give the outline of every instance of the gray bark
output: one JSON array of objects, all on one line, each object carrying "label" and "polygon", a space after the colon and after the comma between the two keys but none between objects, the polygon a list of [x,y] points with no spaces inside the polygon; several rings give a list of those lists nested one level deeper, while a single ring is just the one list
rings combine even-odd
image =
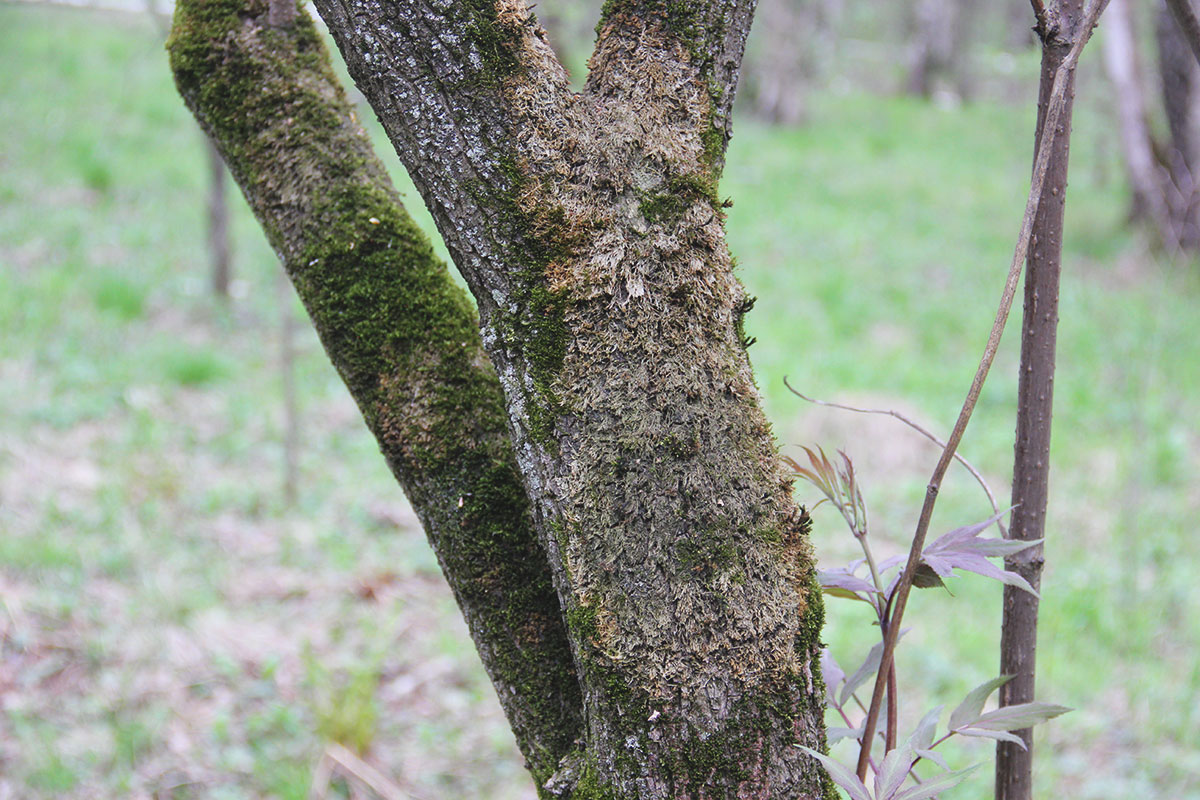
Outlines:
[{"label": "gray bark", "polygon": [[754,4],[749,0],[688,3],[615,0],[606,4],[587,86],[576,95],[523,1],[318,0],[317,6],[431,211],[478,304],[482,338],[465,330],[462,306],[411,229],[328,72],[306,21],[276,25],[265,0],[191,0],[177,18],[171,54],[181,92],[216,139],[299,290],[329,350],[424,522],[544,796],[584,798],[812,798],[828,796],[828,778],[795,744],[824,748],[823,708],[817,663],[822,608],[807,537],[808,517],[795,505],[753,382],[740,323],[750,303],[733,273],[717,194],[739,66]]},{"label": "gray bark", "polygon": [[222,300],[228,300],[230,293],[231,269],[231,255],[228,208],[226,193],[226,168],[217,147],[210,139],[206,139],[209,171],[208,224],[207,234],[210,259],[210,283],[213,293]]},{"label": "gray bark", "polygon": [[317,0],[356,82],[375,108],[479,303],[484,345],[504,386],[514,445],[568,625],[585,704],[587,742],[550,786],[571,796],[796,798],[821,796],[826,782],[817,765],[792,745],[823,746],[819,678],[814,671],[820,608],[805,531],[759,404],[739,330],[746,296],[733,274],[715,188],[730,131],[730,109],[753,3],[609,2],[585,90],[576,96],[523,2],[437,3]]}]

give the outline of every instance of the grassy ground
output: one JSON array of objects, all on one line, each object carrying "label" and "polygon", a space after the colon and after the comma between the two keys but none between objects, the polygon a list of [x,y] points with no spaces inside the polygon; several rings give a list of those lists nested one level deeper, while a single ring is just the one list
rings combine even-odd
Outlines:
[{"label": "grassy ground", "polygon": [[[295,505],[283,501],[280,315],[300,311],[278,291],[274,258],[236,197],[237,298],[226,308],[207,295],[203,226],[205,175],[201,139],[172,89],[158,30],[144,19],[0,4],[0,521],[0,798],[304,797],[325,740],[350,741],[416,797],[528,798],[532,795],[497,706],[418,527],[311,333],[302,333],[297,368],[302,425],[301,492]],[[758,305],[747,321],[759,380],[782,443],[846,447],[862,471],[881,551],[899,552],[936,454],[896,422],[807,407],[783,388],[782,377],[815,396],[902,409],[943,432],[953,420],[992,317],[1022,205],[1032,123],[1028,109],[982,103],[945,111],[912,100],[850,94],[815,98],[810,126],[790,132],[740,124],[722,192],[731,196],[730,239]],[[1039,660],[1041,697],[1079,709],[1044,729],[1038,779],[1044,796],[1200,798],[1200,639],[1192,525],[1199,508],[1200,270],[1150,258],[1122,227],[1123,197],[1109,120],[1087,103],[1105,90],[1084,64],[1069,205],[1050,533]],[[929,704],[948,702],[995,673],[999,591],[981,580],[962,579],[946,594],[920,593],[899,668],[911,720]],[[1010,465],[1016,355],[1012,330],[963,448],[1003,495]],[[844,665],[862,657],[873,633],[853,609],[833,601],[827,639]],[[955,475],[934,524],[941,530],[988,515],[979,490]],[[817,551],[831,564],[855,556],[833,517],[818,510]],[[947,798],[986,798],[990,780],[980,776]],[[958,765],[990,757],[983,745],[949,753]]]}]

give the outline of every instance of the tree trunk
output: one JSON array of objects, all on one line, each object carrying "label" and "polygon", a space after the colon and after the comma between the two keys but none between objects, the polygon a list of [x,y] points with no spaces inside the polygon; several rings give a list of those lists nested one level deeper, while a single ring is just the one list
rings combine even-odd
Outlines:
[{"label": "tree trunk", "polygon": [[508,435],[500,386],[480,347],[475,315],[422,234],[403,209],[331,69],[325,47],[306,14],[284,27],[272,27],[266,2],[180,0],[168,46],[177,85],[203,127],[215,141],[310,314],[330,358],[342,376],[425,527],[534,776],[548,777],[582,732],[581,698],[549,569],[542,554]]},{"label": "tree trunk", "polygon": [[1197,127],[1200,122],[1194,112],[1197,93],[1200,89],[1200,69],[1187,41],[1166,4],[1161,2],[1158,9],[1156,27],[1162,95],[1170,134],[1167,161],[1171,179],[1166,198],[1181,246],[1192,249],[1200,245],[1200,189],[1197,184],[1200,150]]},{"label": "tree trunk", "polygon": [[833,59],[831,49],[835,38],[833,29],[834,21],[840,13],[840,0],[761,0],[757,13],[758,24],[747,53],[744,74],[750,107],[755,115],[770,122],[789,125],[800,123],[804,119],[806,97],[813,83]]},{"label": "tree trunk", "polygon": [[1106,70],[1113,87],[1114,106],[1117,114],[1123,158],[1132,191],[1132,206],[1131,217],[1135,220],[1147,220],[1153,227],[1157,239],[1169,247],[1179,247],[1179,234],[1169,212],[1166,201],[1166,189],[1169,176],[1155,157],[1153,139],[1149,129],[1144,87],[1141,76],[1131,7],[1127,0],[1112,0],[1106,12],[1103,48]]},{"label": "tree trunk", "polygon": [[208,243],[211,267],[210,282],[213,293],[222,300],[228,300],[230,293],[231,267],[231,255],[227,198],[226,193],[226,167],[215,144],[209,138],[206,142],[210,177],[208,211]]},{"label": "tree trunk", "polygon": [[1005,13],[1007,20],[1007,46],[1012,49],[1027,50],[1035,44],[1037,39],[1034,27],[1034,14],[1029,0],[1005,0]]},{"label": "tree trunk", "polygon": [[284,261],[327,346],[423,519],[544,797],[588,798],[818,798],[832,791],[820,766],[793,745],[824,748],[822,689],[816,666],[822,611],[802,509],[796,508],[751,376],[740,325],[750,302],[733,272],[717,190],[752,0],[667,1],[611,0],[605,6],[586,88],[577,95],[521,0],[450,2],[319,0],[315,3],[421,193],[478,304],[482,334],[402,212],[333,81],[308,19],[272,28],[263,0],[182,0],[170,49],[181,92],[216,139]]},{"label": "tree trunk", "polygon": [[969,66],[969,38],[977,10],[975,0],[917,0],[912,6],[910,23],[913,45],[907,88],[909,93],[928,98],[941,86],[950,90],[960,99],[969,99],[972,93],[972,83]]},{"label": "tree trunk", "polygon": [[[1035,153],[1045,135],[1053,136],[1049,165],[1032,230],[1031,245],[1027,256],[1012,500],[1010,539],[1037,540],[1045,537],[1060,271],[1075,72],[1070,72],[1065,101],[1057,130],[1045,130],[1045,116],[1056,73],[1077,38],[1083,17],[1083,0],[1063,0],[1052,10],[1043,11],[1038,21],[1038,36],[1043,41]],[[1015,676],[999,690],[1002,707],[1034,701],[1038,596],[1008,585],[1004,592],[1000,674]],[[1002,741],[997,744],[996,800],[1030,800],[1032,794],[1033,730],[1017,730],[1026,747]],[[1040,544],[1005,559],[1007,569],[1022,575],[1035,590],[1039,588],[1044,555]]]}]

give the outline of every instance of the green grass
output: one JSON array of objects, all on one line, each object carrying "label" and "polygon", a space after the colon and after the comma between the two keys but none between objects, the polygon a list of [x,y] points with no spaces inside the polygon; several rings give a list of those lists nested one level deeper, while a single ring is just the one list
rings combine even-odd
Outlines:
[{"label": "green grass", "polygon": [[[421,797],[530,797],[529,783],[425,541],[311,331],[301,334],[296,369],[302,427],[300,499],[290,507],[281,494],[283,421],[278,320],[297,306],[279,299],[275,259],[239,199],[234,197],[235,301],[226,308],[208,295],[204,237],[205,169],[202,139],[172,88],[158,29],[142,18],[0,4],[0,397],[0,656],[20,677],[0,718],[0,791],[31,798],[131,796],[189,784],[204,797],[303,797],[324,735],[353,741]],[[943,433],[953,423],[992,319],[1023,206],[1032,136],[1031,108],[984,102],[947,111],[901,98],[831,93],[814,97],[809,126],[784,131],[739,121],[721,194],[730,197],[729,240],[757,305],[746,322],[759,382],[781,443],[845,447],[860,466],[881,554],[901,551],[936,454],[896,422],[809,407],[785,391],[783,377],[813,396],[902,409]],[[1039,696],[1077,708],[1040,733],[1039,794],[1077,798],[1200,797],[1192,732],[1200,728],[1200,591],[1191,529],[1199,507],[1200,268],[1151,258],[1122,224],[1126,198],[1096,65],[1084,58],[1068,211],[1049,535],[1039,658]],[[910,723],[930,704],[952,703],[996,671],[999,590],[978,578],[915,596],[899,669]],[[1014,321],[963,447],[1003,497],[1011,461],[1017,351]],[[874,633],[857,609],[832,600],[826,637],[845,667],[864,654]],[[955,471],[944,490],[934,534],[989,514],[975,485]],[[829,564],[856,556],[833,514],[817,510],[816,549]],[[990,781],[982,773],[947,798],[986,798]],[[957,766],[991,757],[977,741],[948,754]]]}]

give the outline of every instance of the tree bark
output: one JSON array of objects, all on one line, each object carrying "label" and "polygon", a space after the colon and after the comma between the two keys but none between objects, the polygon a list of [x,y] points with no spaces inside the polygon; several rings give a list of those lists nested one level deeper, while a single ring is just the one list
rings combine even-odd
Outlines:
[{"label": "tree bark", "polygon": [[[358,401],[423,517],[459,597],[484,659],[506,647],[517,657],[491,669],[543,796],[584,798],[818,798],[833,791],[818,764],[793,745],[824,748],[822,688],[817,668],[822,607],[807,536],[808,518],[794,502],[752,379],[740,322],[750,303],[734,274],[717,193],[752,0],[663,1],[611,0],[605,6],[585,91],[576,95],[522,1],[317,0],[316,5],[421,193],[478,304],[483,344],[503,391],[502,401],[466,324],[470,314],[449,288],[409,290],[404,284],[432,280],[427,245],[419,244],[344,110],[325,141],[308,145],[330,102],[345,105],[325,66],[311,67],[318,46],[305,19],[282,31],[263,25],[263,0],[181,2],[171,54],[182,92],[217,136]],[[504,536],[448,525],[466,516],[486,529],[496,501],[510,523]],[[428,473],[452,475],[451,485],[430,487]],[[510,593],[529,600],[524,610],[504,604]],[[236,47],[246,47],[248,62],[230,61]],[[431,320],[446,330],[427,341]],[[228,81],[218,93],[210,72]],[[290,40],[294,56],[277,55]]]},{"label": "tree bark", "polygon": [[[1045,537],[1060,271],[1075,73],[1070,76],[1058,130],[1045,130],[1045,115],[1056,72],[1080,34],[1084,0],[1063,0],[1051,10],[1043,10],[1038,21],[1038,34],[1043,46],[1035,152],[1044,136],[1054,136],[1050,159],[1027,257],[1012,500],[1013,510],[1008,537],[1020,540],[1037,540]],[[1000,689],[1001,706],[1034,701],[1038,596],[1006,585],[1004,592],[1000,672],[1015,677]],[[1033,730],[1017,731],[1027,747],[999,741],[997,746],[996,800],[1029,800],[1032,796]],[[1006,568],[1024,577],[1035,590],[1039,589],[1044,553],[1040,543],[1006,559]]]},{"label": "tree bark", "polygon": [[501,387],[480,346],[475,316],[423,235],[404,210],[329,65],[327,52],[307,14],[273,26],[266,0],[180,0],[168,46],[180,93],[218,147],[297,289],[329,354],[423,523],[533,775],[548,777],[582,732],[581,697],[562,620],[508,436]]}]

